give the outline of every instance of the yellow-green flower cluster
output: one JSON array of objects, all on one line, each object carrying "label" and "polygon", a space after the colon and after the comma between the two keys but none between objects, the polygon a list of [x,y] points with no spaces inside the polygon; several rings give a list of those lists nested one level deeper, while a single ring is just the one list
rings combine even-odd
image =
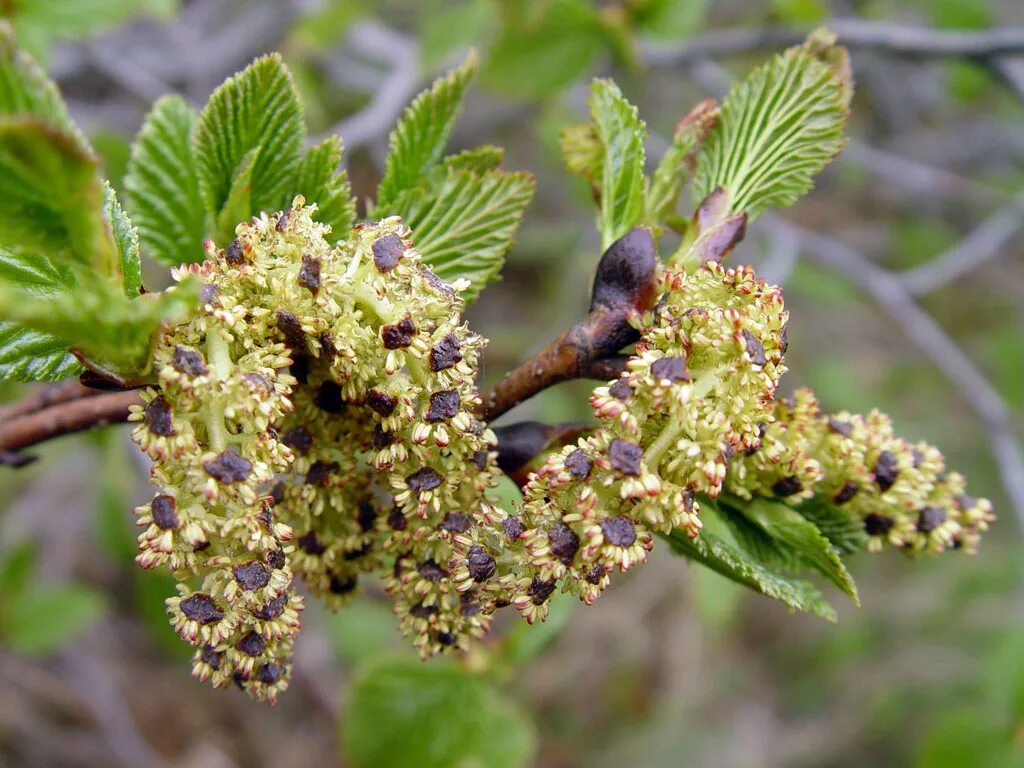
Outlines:
[{"label": "yellow-green flower cluster", "polygon": [[164,491],[138,511],[141,526],[139,563],[145,567],[168,566],[181,581],[180,596],[167,601],[172,622],[183,638],[196,647],[195,674],[220,686],[233,681],[257,697],[273,699],[288,681],[290,651],[302,603],[291,591],[293,573],[336,606],[354,592],[359,572],[382,571],[404,628],[425,654],[465,644],[466,638],[484,632],[484,621],[447,571],[453,539],[493,483],[490,465],[493,434],[472,415],[479,400],[473,381],[482,340],[462,325],[459,289],[438,279],[421,263],[408,230],[395,218],[355,227],[347,241],[331,247],[299,197],[289,210],[241,224],[225,250],[208,247],[208,261],[176,271],[177,278],[196,273],[204,282],[201,310],[161,338],[155,357],[159,388],[145,393],[146,406],[136,409],[134,438],[155,461],[153,478]]},{"label": "yellow-green flower cluster", "polygon": [[526,485],[521,517],[497,516],[481,522],[461,553],[459,579],[468,584],[473,553],[498,561],[497,603],[510,602],[531,622],[546,615],[548,600],[558,587],[591,604],[606,587],[612,571],[626,571],[645,559],[653,544],[652,532],[683,528],[695,537],[701,528],[696,494],[719,494],[730,457],[759,445],[761,424],[770,421],[773,393],[783,370],[786,315],[780,290],[759,280],[749,268],[727,269],[710,261],[691,275],[680,269],[666,269],[661,273],[657,308],[633,320],[642,335],[620,378],[595,390],[591,402],[601,425],[592,435],[552,455]]},{"label": "yellow-green flower cluster", "polygon": [[194,658],[194,674],[219,686],[235,681],[258,697],[272,700],[286,684],[293,636],[298,632],[302,601],[292,590],[292,573],[287,562],[292,530],[278,519],[264,490],[291,461],[291,451],[276,438],[274,427],[292,407],[288,397],[295,380],[287,371],[290,360],[283,345],[269,334],[262,319],[250,311],[242,291],[222,262],[210,262],[191,270],[203,278],[202,308],[162,339],[154,354],[159,387],[144,394],[145,406],[134,409],[134,438],[154,461],[153,482],[162,489],[149,503],[136,509],[141,528],[139,564],[146,568],[166,565],[180,581],[179,595],[167,601],[172,623],[184,640],[197,648]]},{"label": "yellow-green flower cluster", "polygon": [[865,416],[846,412],[824,414],[811,390],[800,389],[791,400],[777,401],[773,422],[767,425],[761,446],[733,461],[726,480],[726,490],[747,499],[757,494],[779,497],[793,503],[813,497],[831,506],[842,508],[862,519],[871,550],[876,551],[888,543],[910,554],[939,553],[950,547],[974,551],[980,534],[993,519],[991,502],[966,495],[964,476],[946,470],[942,453],[925,442],[913,443],[895,434],[890,418],[875,409]]}]

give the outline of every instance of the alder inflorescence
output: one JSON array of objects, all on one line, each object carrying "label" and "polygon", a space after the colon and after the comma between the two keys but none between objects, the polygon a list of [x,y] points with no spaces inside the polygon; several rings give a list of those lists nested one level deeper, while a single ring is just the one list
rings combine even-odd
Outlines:
[{"label": "alder inflorescence", "polygon": [[[240,224],[226,249],[208,246],[208,260],[175,271],[178,280],[195,274],[203,283],[200,309],[162,336],[155,353],[157,383],[133,414],[135,441],[152,457],[157,496],[138,509],[140,566],[168,568],[179,581],[179,594],[166,602],[173,626],[194,649],[194,674],[219,686],[233,682],[257,698],[273,700],[287,684],[303,600],[297,583],[335,609],[352,599],[366,573],[377,576],[392,599],[399,624],[423,656],[464,648],[485,634],[496,611],[510,605],[530,622],[544,619],[553,596],[564,591],[590,605],[608,586],[612,576],[645,561],[658,534],[702,535],[702,508],[724,493],[740,500],[763,496],[794,504],[813,498],[858,515],[874,549],[888,543],[913,554],[973,545],[992,517],[989,503],[966,496],[962,477],[945,471],[937,449],[898,438],[885,415],[824,414],[806,389],[789,401],[774,396],[785,366],[787,316],[781,291],[744,267],[728,268],[714,258],[598,270],[598,282],[619,280],[623,286],[595,285],[595,308],[651,294],[625,312],[614,343],[636,341],[621,376],[594,389],[590,402],[598,425],[573,443],[541,456],[524,484],[522,502],[503,507],[492,492],[498,481],[495,433],[478,417],[481,401],[475,385],[484,341],[464,324],[460,288],[437,279],[416,251],[413,235],[396,216],[359,225],[334,245],[299,197],[289,210]],[[649,235],[620,250],[626,259],[640,252]]]}]

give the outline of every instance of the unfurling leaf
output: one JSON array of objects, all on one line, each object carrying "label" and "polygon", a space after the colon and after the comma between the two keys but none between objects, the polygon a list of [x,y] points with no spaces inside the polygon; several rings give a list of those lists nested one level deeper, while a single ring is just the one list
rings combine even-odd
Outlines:
[{"label": "unfurling leaf", "polygon": [[108,183],[104,182],[104,203],[103,214],[111,235],[121,263],[122,282],[125,294],[129,297],[138,296],[142,286],[140,253],[138,232],[119,204],[115,191]]},{"label": "unfurling leaf", "polygon": [[646,127],[639,117],[636,108],[625,99],[616,85],[608,80],[596,80],[592,86],[589,103],[595,137],[600,145],[600,173],[594,175],[600,179],[599,198],[600,209],[598,224],[602,239],[602,251],[642,221],[644,210],[644,148],[646,137]]},{"label": "unfurling leaf", "polygon": [[227,80],[214,91],[200,115],[193,140],[200,184],[208,211],[215,220],[226,205],[245,158],[258,148],[259,154],[251,170],[251,197],[248,215],[262,210],[271,211],[289,206],[295,170],[301,159],[301,150],[305,134],[302,106],[291,76],[279,55],[273,54],[259,58],[244,70]]},{"label": "unfurling leaf", "polygon": [[206,213],[199,185],[196,163],[192,150],[192,139],[198,115],[180,96],[172,95],[158,100],[146,118],[133,144],[125,182],[127,197],[126,206],[137,228],[141,245],[146,254],[167,266],[198,262],[204,258],[203,241],[206,236]]},{"label": "unfurling leaf", "polygon": [[723,103],[719,121],[711,133],[701,154],[694,185],[695,200],[701,201],[721,186],[728,196],[728,213],[744,212],[752,219],[767,208],[789,206],[812,187],[813,179],[844,146],[843,132],[853,85],[844,48],[834,46],[834,36],[814,32],[804,44],[789,49],[733,87]]},{"label": "unfurling leaf", "polygon": [[406,109],[390,136],[384,174],[377,191],[376,206],[380,215],[389,215],[400,194],[423,184],[425,178],[439,163],[460,111],[465,92],[476,72],[476,57],[472,53],[461,65],[433,83],[429,89],[419,94]]},{"label": "unfurling leaf", "polygon": [[426,189],[418,189],[403,195],[390,212],[399,214],[412,229],[419,252],[437,275],[450,282],[460,278],[468,279],[471,287],[462,294],[467,303],[472,302],[487,283],[497,277],[527,205],[532,197],[535,182],[530,174],[494,171],[478,174],[463,170],[449,170],[442,179]]}]

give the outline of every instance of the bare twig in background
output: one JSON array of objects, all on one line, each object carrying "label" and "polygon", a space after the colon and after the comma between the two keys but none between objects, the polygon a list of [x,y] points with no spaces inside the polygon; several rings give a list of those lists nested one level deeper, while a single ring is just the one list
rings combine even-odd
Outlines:
[{"label": "bare twig in background", "polygon": [[351,149],[368,144],[385,136],[400,115],[420,84],[419,63],[419,48],[414,40],[373,21],[365,21],[354,26],[348,42],[351,49],[356,53],[392,66],[391,72],[378,88],[367,107],[341,121],[328,131],[343,137],[346,147]]},{"label": "bare twig in background", "polygon": [[118,690],[111,670],[100,655],[71,648],[61,654],[62,677],[77,694],[80,701],[97,725],[111,754],[123,768],[169,768],[169,764],[151,747],[139,730],[124,698]]},{"label": "bare twig in background", "polygon": [[[1024,27],[1005,27],[976,31],[949,31],[914,25],[847,18],[837,18],[828,20],[828,28],[836,34],[840,43],[852,49],[873,49],[896,55],[921,58],[928,57],[959,57],[984,59],[1024,52]],[[707,31],[685,44],[645,44],[642,49],[644,59],[653,65],[688,64],[702,59],[775,49],[801,43],[809,30],[805,28],[739,28]]]},{"label": "bare twig in background", "polygon": [[917,295],[929,293],[966,274],[984,262],[999,255],[1014,236],[1024,225],[1024,192],[992,215],[947,251],[926,263],[902,273],[900,277],[908,290]]}]

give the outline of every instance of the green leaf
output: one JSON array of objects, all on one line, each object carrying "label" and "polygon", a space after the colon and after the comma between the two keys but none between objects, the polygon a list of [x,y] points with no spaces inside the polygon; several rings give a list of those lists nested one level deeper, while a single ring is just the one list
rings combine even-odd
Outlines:
[{"label": "green leaf", "polygon": [[731,89],[722,106],[720,119],[708,139],[700,157],[694,185],[694,197],[699,202],[721,185],[727,191],[729,203],[726,213],[746,212],[751,219],[767,208],[790,205],[812,188],[814,178],[841,149],[852,85],[845,49],[834,46],[834,36],[814,32],[803,45],[788,49]]},{"label": "green leaf", "polygon": [[245,155],[240,162],[227,197],[216,219],[214,234],[216,242],[227,243],[234,239],[238,223],[246,219],[252,209],[253,183],[253,173],[262,150],[258,145]]},{"label": "green leaf", "polygon": [[79,373],[82,369],[75,357],[69,353],[67,342],[48,334],[10,322],[0,321],[0,381],[57,381]]},{"label": "green leaf", "polygon": [[84,148],[88,148],[84,139],[74,126],[58,91],[55,85],[29,56],[18,48],[14,35],[9,25],[0,23],[0,114],[12,116],[32,116],[40,118],[50,124],[76,136]]},{"label": "green leaf", "polygon": [[769,597],[779,600],[794,609],[813,613],[830,621],[837,621],[835,612],[815,586],[806,580],[779,573],[752,559],[741,550],[717,535],[705,530],[695,539],[690,539],[685,532],[675,530],[665,536],[671,547],[676,553],[701,563],[719,574]]},{"label": "green leaf", "polygon": [[737,510],[726,505],[720,497],[716,509],[718,516],[725,525],[736,545],[758,562],[770,568],[791,573],[798,571],[802,565],[800,559],[791,548],[775,539]]},{"label": "green leaf", "polygon": [[81,351],[90,362],[114,375],[134,379],[147,372],[155,336],[163,324],[180,321],[197,300],[199,281],[191,280],[178,284],[173,290],[127,299],[120,287],[83,272],[72,290],[50,296],[42,296],[0,281],[0,316],[48,334]]},{"label": "green leaf", "polygon": [[763,498],[757,498],[742,506],[739,511],[773,540],[788,548],[803,562],[819,571],[850,597],[859,606],[859,600],[853,579],[830,542],[815,525],[797,512],[784,504]]},{"label": "green leaf", "polygon": [[592,123],[564,126],[559,133],[559,145],[566,169],[571,173],[581,176],[589,185],[596,199],[599,199],[601,184],[603,149]]},{"label": "green leaf", "polygon": [[652,225],[662,224],[675,214],[679,197],[692,172],[693,156],[695,151],[711,130],[718,118],[719,110],[717,104],[710,98],[700,103],[677,124],[671,143],[663,155],[652,177],[645,199],[645,223]]},{"label": "green leaf", "polygon": [[243,71],[228,79],[214,91],[200,115],[193,140],[201,187],[208,211],[216,219],[226,204],[244,159],[257,148],[260,153],[251,171],[251,208],[247,215],[263,210],[277,210],[287,206],[296,168],[300,161],[305,132],[301,102],[289,72],[278,54],[271,54],[258,59]]},{"label": "green leaf", "polygon": [[139,295],[142,285],[141,264],[138,233],[118,202],[115,191],[108,183],[104,182],[105,199],[103,213],[110,231],[120,259],[125,294],[130,298]]},{"label": "green leaf", "polygon": [[38,558],[35,544],[31,540],[26,540],[10,547],[0,562],[0,593],[6,601],[16,600],[24,591],[31,581],[31,577],[35,570]]},{"label": "green leaf", "polygon": [[838,507],[816,497],[799,504],[797,510],[801,515],[814,524],[840,554],[851,554],[865,550],[869,541],[862,517],[844,507]]},{"label": "green leaf", "polygon": [[389,138],[389,149],[383,177],[377,190],[376,207],[385,215],[389,215],[400,194],[422,184],[425,178],[439,163],[460,111],[465,92],[476,72],[476,56],[472,53],[461,65],[433,83],[429,89],[419,94],[406,109]]},{"label": "green leaf", "polygon": [[4,201],[0,214],[0,243],[39,250],[52,258],[90,267],[97,274],[116,279],[117,284],[123,283],[121,261],[103,219],[104,193],[95,158],[82,147],[74,135],[33,118],[15,117],[0,121],[0,196]]},{"label": "green leaf", "polygon": [[490,145],[484,145],[479,147],[463,151],[445,158],[442,163],[443,169],[471,171],[477,173],[483,173],[499,168],[504,158],[504,152],[502,148]]},{"label": "green leaf", "polygon": [[[68,351],[67,343],[51,335],[9,322],[0,322],[0,380],[31,381],[55,381],[77,373],[82,369],[77,361]],[[39,255],[16,252],[0,247],[0,280],[19,287],[30,296],[48,296],[73,288],[74,280],[69,270]]]},{"label": "green leaf", "polygon": [[415,660],[379,663],[360,674],[353,687],[345,720],[344,740],[347,756],[354,768],[518,768],[529,766],[535,747],[535,733],[522,709],[502,694],[485,679],[462,669],[440,663],[427,665]]},{"label": "green leaf", "polygon": [[605,45],[605,35],[597,9],[586,0],[520,0],[501,4],[501,21],[499,35],[492,45],[482,75],[485,85],[505,98],[532,99],[551,95],[587,71]]},{"label": "green leaf", "polygon": [[602,238],[602,251],[639,223],[644,215],[644,146],[646,138],[646,127],[639,118],[636,108],[625,99],[615,84],[609,80],[596,80],[592,85],[589,103],[595,135],[602,148],[600,164],[600,210],[598,223]]},{"label": "green leaf", "polygon": [[68,584],[63,586],[30,591],[14,601],[6,615],[1,634],[6,645],[18,652],[36,655],[43,655],[54,651],[73,639],[99,619],[106,609],[106,603],[102,594],[95,590],[82,586]]},{"label": "green leaf", "polygon": [[340,138],[331,136],[307,151],[300,165],[295,185],[295,192],[304,196],[308,203],[317,203],[315,219],[330,226],[335,241],[347,238],[356,217],[355,202],[352,196],[347,174],[339,169],[344,146]]},{"label": "green leaf", "polygon": [[180,96],[171,95],[157,101],[146,118],[133,144],[125,182],[128,209],[138,229],[140,242],[147,255],[168,266],[199,262],[204,258],[203,241],[207,235],[206,215],[191,145],[198,114]]},{"label": "green leaf", "polygon": [[654,38],[665,39],[688,37],[700,30],[708,12],[709,0],[648,0],[636,4],[639,6],[635,19],[637,29]]},{"label": "green leaf", "polygon": [[530,174],[495,171],[480,174],[450,169],[438,186],[427,191],[419,189],[403,195],[392,211],[400,215],[413,232],[417,248],[437,275],[450,282],[462,277],[470,281],[470,287],[462,294],[467,303],[471,303],[487,283],[497,277],[526,207],[533,196],[534,181]]}]

